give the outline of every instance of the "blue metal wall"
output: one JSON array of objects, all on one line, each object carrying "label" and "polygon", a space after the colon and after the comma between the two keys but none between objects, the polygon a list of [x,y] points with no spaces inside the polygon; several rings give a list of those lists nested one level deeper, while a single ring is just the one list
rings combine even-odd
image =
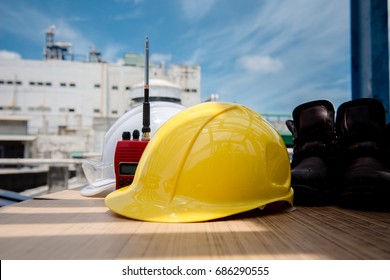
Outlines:
[{"label": "blue metal wall", "polygon": [[389,56],[388,33],[388,19],[387,0],[351,0],[351,45],[352,63],[351,67],[352,83],[352,99],[363,98],[374,98],[380,100],[385,105],[387,122],[390,122],[389,109]]}]

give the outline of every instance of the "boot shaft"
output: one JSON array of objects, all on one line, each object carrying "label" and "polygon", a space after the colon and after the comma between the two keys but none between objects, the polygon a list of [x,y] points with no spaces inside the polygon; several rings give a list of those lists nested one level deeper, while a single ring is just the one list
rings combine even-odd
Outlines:
[{"label": "boot shaft", "polygon": [[293,136],[294,149],[293,162],[294,165],[303,158],[311,156],[321,156],[328,157],[331,153],[332,146],[335,139],[335,132],[334,115],[335,113],[333,105],[327,100],[317,100],[302,104],[296,107],[293,112],[293,120],[286,121],[286,125],[291,132]]},{"label": "boot shaft", "polygon": [[336,125],[337,134],[340,138],[347,137],[353,137],[357,140],[366,139],[376,140],[377,137],[383,137],[385,134],[386,121],[385,116],[385,110],[383,105],[379,100],[368,98],[364,98],[362,99],[358,99],[343,103],[337,110]]},{"label": "boot shaft", "polygon": [[325,135],[333,134],[335,129],[334,122],[334,114],[335,114],[333,106],[329,101],[323,100],[318,100],[299,105],[295,108],[293,112],[293,116],[294,124],[296,128],[296,136],[301,137],[308,139],[313,138],[317,140],[320,136]]},{"label": "boot shaft", "polygon": [[379,100],[368,98],[362,98],[343,103],[337,110],[336,121],[336,128],[340,150],[347,154],[359,156],[368,155],[366,156],[384,157],[386,156],[387,144],[385,110],[383,105]]}]

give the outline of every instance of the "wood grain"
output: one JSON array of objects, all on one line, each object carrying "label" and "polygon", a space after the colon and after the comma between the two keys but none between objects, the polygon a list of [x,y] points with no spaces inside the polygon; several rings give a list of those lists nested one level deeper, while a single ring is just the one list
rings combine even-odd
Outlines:
[{"label": "wood grain", "polygon": [[339,208],[335,206],[321,207],[298,207],[292,212],[255,210],[215,221],[177,224],[143,222],[124,218],[113,213],[106,208],[102,197],[88,198],[80,196],[79,190],[68,190],[61,192],[43,196],[38,199],[31,200],[5,207],[0,209],[0,259],[7,259],[271,259],[390,259],[390,212],[362,212]]}]

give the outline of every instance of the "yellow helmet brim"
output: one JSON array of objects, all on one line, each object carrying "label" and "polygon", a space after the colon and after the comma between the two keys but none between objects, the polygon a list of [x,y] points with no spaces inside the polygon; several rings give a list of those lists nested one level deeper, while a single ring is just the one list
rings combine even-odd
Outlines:
[{"label": "yellow helmet brim", "polygon": [[262,208],[268,204],[278,201],[284,201],[292,205],[293,203],[293,188],[283,197],[278,197],[273,201],[268,199],[267,201],[254,201],[250,203],[241,203],[221,205],[221,203],[210,204],[184,198],[175,197],[175,200],[167,205],[162,204],[158,205],[155,201],[151,203],[146,194],[138,191],[130,185],[109,194],[106,198],[105,202],[107,207],[114,212],[118,214],[133,219],[154,222],[169,222],[173,223],[182,222],[196,222],[212,220],[229,216],[258,208]]}]

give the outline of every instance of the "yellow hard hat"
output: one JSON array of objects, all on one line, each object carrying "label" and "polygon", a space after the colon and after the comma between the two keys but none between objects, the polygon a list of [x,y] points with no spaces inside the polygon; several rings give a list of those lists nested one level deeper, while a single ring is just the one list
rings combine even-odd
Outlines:
[{"label": "yellow hard hat", "polygon": [[257,113],[250,109],[241,105],[217,102],[208,102],[185,109],[174,116],[158,129],[145,150],[138,165],[133,183],[129,186],[117,190],[109,194],[105,200],[106,206],[116,213],[133,219],[158,222],[196,222],[220,218],[258,208],[277,201],[285,201],[292,205],[293,191],[290,185],[290,164],[287,150],[281,137],[275,129]]}]

